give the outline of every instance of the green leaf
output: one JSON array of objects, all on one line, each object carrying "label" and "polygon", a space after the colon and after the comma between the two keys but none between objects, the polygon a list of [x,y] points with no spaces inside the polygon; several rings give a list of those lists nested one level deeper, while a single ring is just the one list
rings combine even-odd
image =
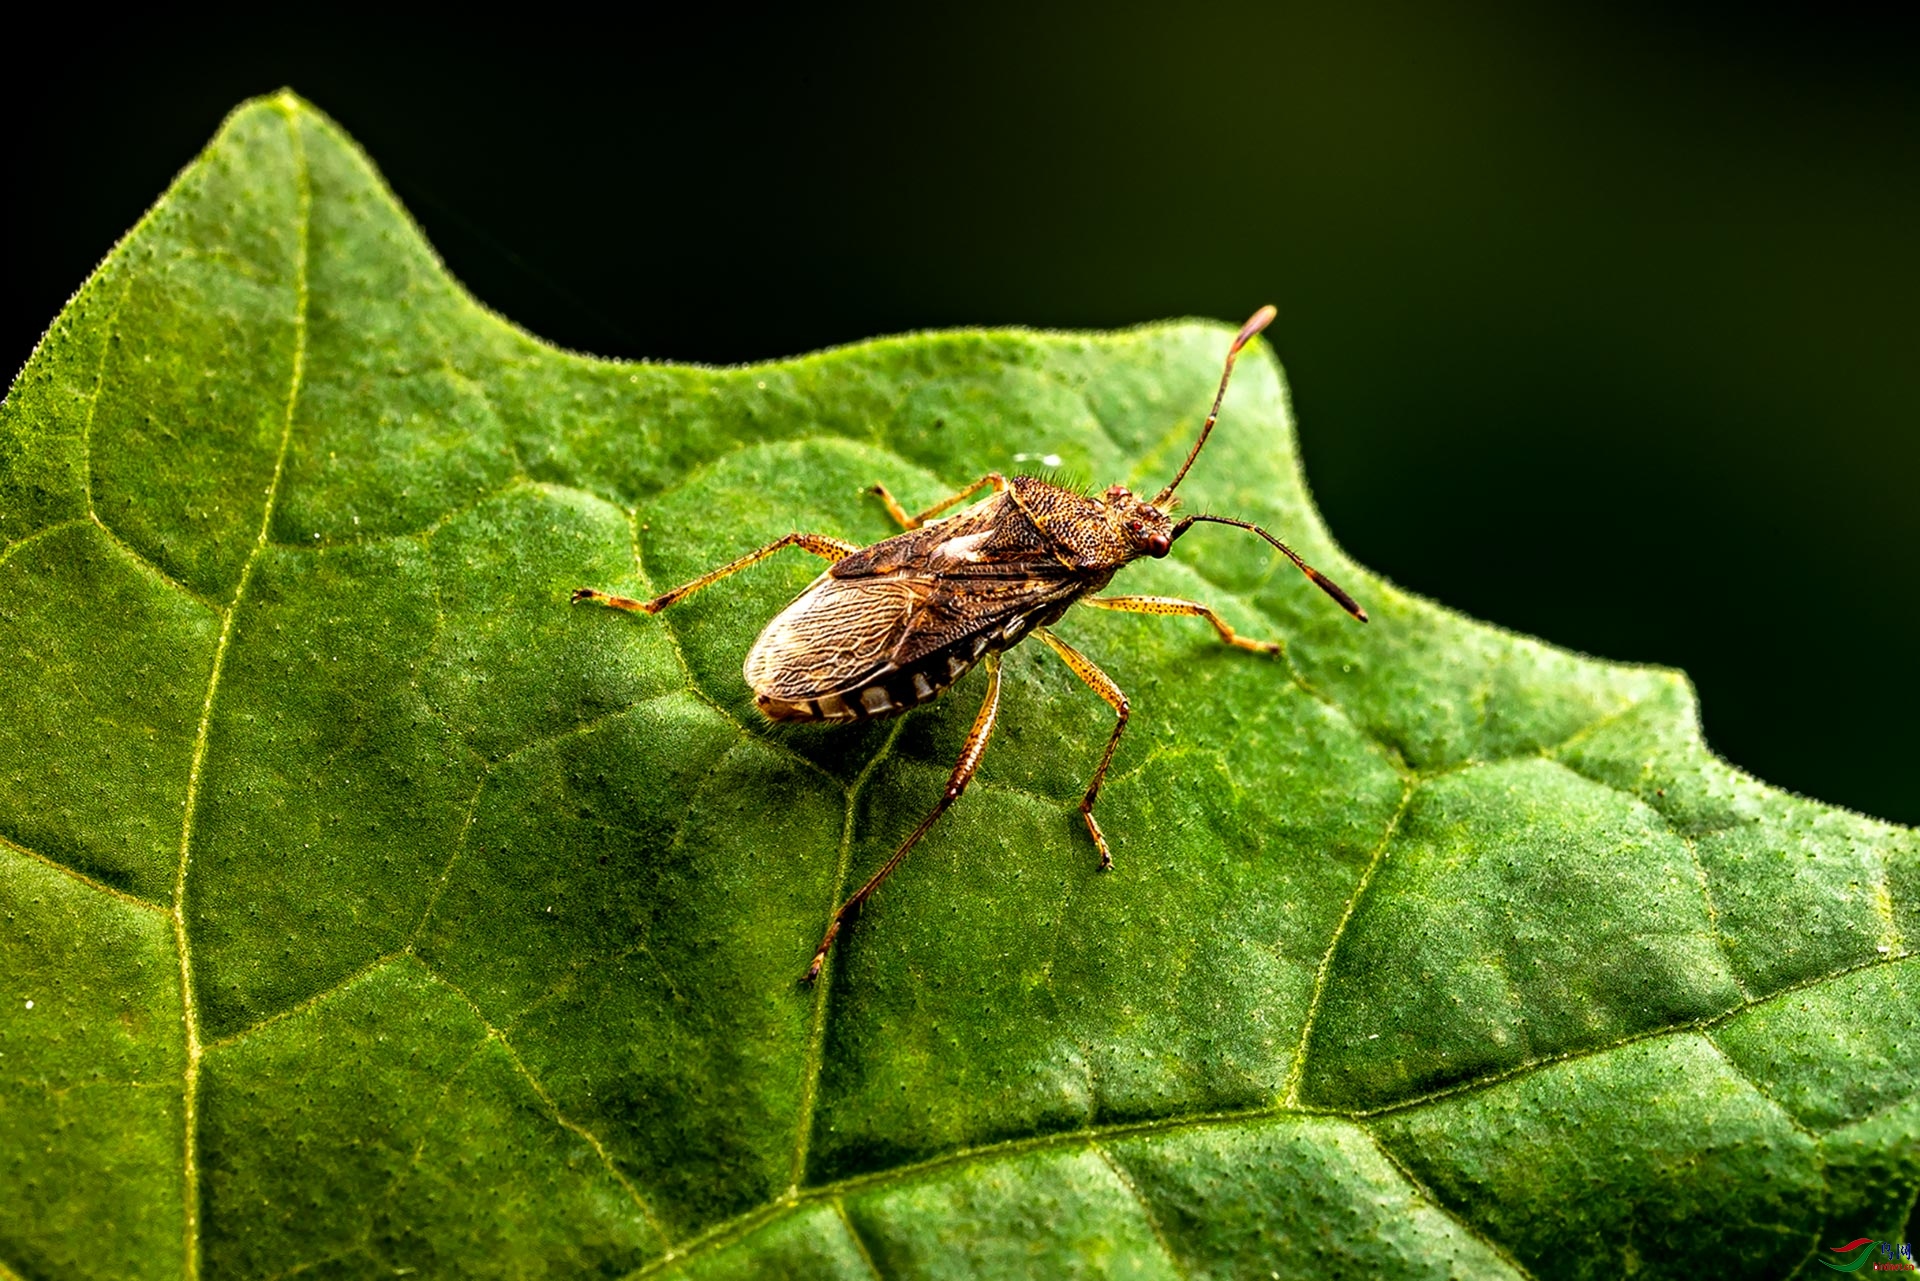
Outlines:
[{"label": "green leaf", "polygon": [[1060,626],[1128,691],[1135,715],[1101,805],[1117,862],[1102,876],[1075,809],[1112,716],[1038,646],[1011,653],[1001,725],[979,781],[860,916],[814,990],[796,983],[832,908],[932,804],[982,692],[978,675],[922,713],[864,727],[775,729],[757,721],[738,669],[755,632],[818,568],[783,556],[653,619],[567,605],[577,584],[648,595],[796,527],[869,542],[890,532],[873,481],[921,505],[1025,454],[1144,487],[1170,474],[1205,408],[1229,330],[1184,322],[1107,335],[977,332],[915,335],[742,370],[618,364],[553,350],[482,309],[454,283],[356,148],[312,109],[290,96],[245,105],[63,311],[0,409],[0,1262],[22,1277],[358,1275],[995,1276],[1783,1276],[1857,1236],[1900,1240],[1920,1181],[1919,843],[1913,833],[1769,790],[1709,754],[1681,675],[1596,662],[1472,622],[1395,589],[1339,554],[1299,478],[1284,382],[1264,347],[1245,361],[1187,500],[1278,529],[1364,601],[1375,622],[1358,627],[1254,538],[1208,526],[1120,581],[1212,602],[1237,628],[1288,642],[1283,660],[1225,649],[1199,621],[1078,612]]}]

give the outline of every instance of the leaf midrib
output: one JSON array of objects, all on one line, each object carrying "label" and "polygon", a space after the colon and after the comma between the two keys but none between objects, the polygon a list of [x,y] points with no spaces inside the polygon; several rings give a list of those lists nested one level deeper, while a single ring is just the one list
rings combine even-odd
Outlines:
[{"label": "leaf midrib", "polygon": [[[201,1263],[198,1134],[198,1088],[202,1047],[185,901],[195,822],[214,706],[239,609],[259,556],[266,545],[284,474],[294,417],[303,380],[308,332],[308,261],[311,226],[311,179],[295,105],[284,96],[275,103],[285,119],[294,160],[298,216],[294,255],[294,341],[282,428],[257,535],[238,576],[233,597],[225,609],[190,763],[184,802],[180,851],[170,912],[180,964],[185,1047],[183,1083],[183,1274],[187,1281],[198,1281]],[[87,465],[91,476],[90,439]]]}]

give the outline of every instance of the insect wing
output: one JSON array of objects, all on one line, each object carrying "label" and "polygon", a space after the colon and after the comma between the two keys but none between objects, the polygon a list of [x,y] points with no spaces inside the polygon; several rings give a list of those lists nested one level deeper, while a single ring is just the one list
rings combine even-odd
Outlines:
[{"label": "insect wing", "polygon": [[894,668],[890,658],[912,623],[914,615],[934,589],[937,578],[925,568],[933,551],[965,515],[935,526],[914,530],[865,547],[831,566],[766,626],[746,660],[743,674],[757,692],[780,699],[807,699],[857,690]]},{"label": "insect wing", "polygon": [[[947,650],[966,666],[990,649],[1000,649],[1020,638],[1053,607],[1085,591],[1086,584],[1055,557],[1027,516],[1005,495],[998,495],[954,518],[883,541],[837,564],[829,573],[839,579],[910,577],[914,582],[915,604],[887,653],[893,668],[904,668]],[[948,680],[957,672],[949,667],[945,674]]]},{"label": "insect wing", "polygon": [[896,572],[845,579],[824,573],[767,625],[746,658],[743,673],[749,685],[761,694],[784,700],[802,700],[859,689],[894,667],[892,655],[909,628],[916,610],[935,588],[932,575]]},{"label": "insect wing", "polygon": [[1056,606],[1079,595],[1084,587],[1075,579],[1051,573],[1043,566],[1038,574],[943,576],[914,614],[911,624],[889,657],[901,668],[946,649],[958,650],[970,659],[1013,643],[1046,618]]}]

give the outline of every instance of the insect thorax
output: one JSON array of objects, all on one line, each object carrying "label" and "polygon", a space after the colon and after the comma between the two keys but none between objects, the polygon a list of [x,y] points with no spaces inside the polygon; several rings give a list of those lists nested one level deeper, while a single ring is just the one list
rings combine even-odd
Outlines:
[{"label": "insect thorax", "polygon": [[1124,515],[1101,497],[1084,494],[1036,478],[1020,477],[1013,482],[1022,509],[1044,529],[1044,544],[1065,551],[1078,566],[1086,570],[1113,572],[1141,553],[1124,534]]}]

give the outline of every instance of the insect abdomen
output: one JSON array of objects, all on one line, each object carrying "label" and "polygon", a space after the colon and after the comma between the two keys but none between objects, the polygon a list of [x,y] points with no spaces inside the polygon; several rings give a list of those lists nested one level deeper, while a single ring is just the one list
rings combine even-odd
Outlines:
[{"label": "insect abdomen", "polygon": [[777,696],[766,691],[756,691],[756,706],[766,717],[778,721],[818,721],[841,722],[880,718],[900,714],[933,700],[974,666],[977,658],[962,659],[949,653],[939,653],[904,668],[891,670],[856,688],[802,698]]}]

